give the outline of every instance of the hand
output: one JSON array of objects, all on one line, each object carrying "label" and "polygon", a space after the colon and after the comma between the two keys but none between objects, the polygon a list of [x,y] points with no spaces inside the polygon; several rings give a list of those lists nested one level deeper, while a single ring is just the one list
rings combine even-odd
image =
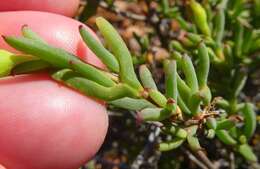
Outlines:
[{"label": "hand", "polygon": [[39,11],[43,11],[55,13],[71,17],[75,16],[79,6],[79,0],[52,0],[54,1],[48,0],[3,0],[5,1],[1,1],[0,10],[1,11],[17,11],[26,10]]},{"label": "hand", "polygon": [[[84,96],[75,91],[53,81],[45,72],[28,75],[23,75],[4,78],[0,79],[0,162],[6,167],[10,169],[76,169],[94,155],[101,145],[106,134],[108,123],[108,118],[104,106],[90,98]],[[103,66],[98,60],[93,53],[84,46],[78,32],[78,27],[80,23],[71,19],[61,16],[53,14],[40,12],[31,12],[0,12],[0,20],[1,24],[0,31],[0,35],[18,35],[22,25],[26,24],[41,36],[49,43],[56,46],[78,55],[94,65],[102,67]],[[12,49],[0,39],[0,48],[10,50]]]}]

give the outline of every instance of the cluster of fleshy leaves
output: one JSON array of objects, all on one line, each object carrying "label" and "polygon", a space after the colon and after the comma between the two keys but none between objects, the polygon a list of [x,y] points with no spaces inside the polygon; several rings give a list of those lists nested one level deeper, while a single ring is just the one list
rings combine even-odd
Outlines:
[{"label": "cluster of fleshy leaves", "polygon": [[[182,54],[189,54],[195,63],[200,56],[198,48],[202,40],[205,43],[210,60],[212,64],[209,76],[210,86],[213,96],[222,96],[223,98],[216,100],[216,104],[219,109],[223,109],[226,116],[233,117],[244,117],[244,130],[242,133],[239,127],[234,127],[226,128],[220,132],[216,132],[217,137],[225,144],[234,146],[242,143],[245,138],[249,140],[254,133],[256,126],[256,115],[253,109],[253,104],[240,102],[239,96],[245,85],[249,72],[260,65],[259,62],[260,39],[259,32],[260,4],[259,0],[248,1],[234,0],[236,1],[218,0],[203,1],[199,3],[194,0],[190,0],[183,4],[176,1],[172,7],[167,0],[161,0],[160,3],[159,13],[161,13],[161,17],[176,21],[181,29],[179,34],[174,40],[170,40],[169,49],[171,53],[171,57],[178,60]],[[197,70],[202,71],[198,64]],[[247,127],[246,123],[252,124]],[[185,19],[190,17],[190,19]]]},{"label": "cluster of fleshy leaves", "polygon": [[[165,87],[165,91],[159,91],[150,71],[146,65],[139,66],[139,75],[136,74],[131,55],[126,45],[120,36],[110,23],[103,18],[100,17],[96,19],[96,24],[104,38],[107,46],[110,50],[107,49],[99,42],[82,26],[79,27],[79,31],[83,40],[87,45],[106,66],[107,70],[100,69],[84,62],[72,54],[62,49],[51,46],[42,39],[27,26],[22,27],[22,37],[5,36],[4,39],[9,45],[24,53],[24,55],[14,55],[5,51],[0,51],[1,58],[1,64],[0,75],[5,76],[12,74],[19,74],[30,73],[45,69],[49,70],[51,77],[55,80],[79,91],[87,96],[93,97],[105,101],[109,104],[117,107],[135,111],[140,121],[147,122],[156,122],[161,129],[161,134],[169,136],[167,139],[158,144],[159,151],[167,151],[180,147],[183,143],[187,143],[192,151],[196,153],[203,153],[199,138],[204,137],[211,139],[216,137],[224,143],[230,146],[247,160],[251,162],[257,162],[257,157],[255,156],[247,142],[254,133],[256,126],[256,117],[253,107],[250,103],[241,103],[236,106],[235,112],[242,112],[243,120],[235,116],[225,106],[229,107],[230,103],[226,100],[216,97],[212,98],[210,87],[208,85],[208,78],[210,70],[210,61],[219,64],[225,61],[223,55],[218,56],[212,54],[209,49],[209,45],[215,45],[215,41],[211,37],[210,27],[208,29],[206,14],[201,5],[195,1],[191,0],[190,2],[191,11],[194,12],[194,21],[202,35],[187,32],[188,40],[196,43],[196,47],[191,51],[186,48],[179,41],[172,41],[171,45],[173,49],[171,57],[164,60]],[[236,88],[235,98],[242,89],[239,84]],[[191,55],[196,57],[196,63],[192,61]],[[199,131],[203,131],[203,135],[198,135]]]}]

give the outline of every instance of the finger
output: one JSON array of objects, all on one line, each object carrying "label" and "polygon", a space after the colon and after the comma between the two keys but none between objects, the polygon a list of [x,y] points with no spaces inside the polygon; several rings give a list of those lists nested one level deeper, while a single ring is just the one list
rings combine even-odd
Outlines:
[{"label": "finger", "polygon": [[1,11],[13,11],[24,10],[43,11],[50,12],[59,14],[71,17],[74,16],[75,16],[77,10],[79,6],[79,0],[57,0],[53,1],[47,0],[36,0],[38,1],[32,0],[7,0],[5,1],[1,1],[0,10]]},{"label": "finger", "polygon": [[[45,40],[50,44],[64,49],[78,56],[84,60],[94,65],[103,67],[101,61],[95,56],[91,50],[89,50],[82,40],[80,36],[78,28],[82,23],[66,17],[54,14],[44,12],[22,11],[17,12],[0,12],[0,18],[1,22],[0,33],[2,35],[21,35],[20,31],[22,26],[26,24],[34,31],[37,33]],[[7,44],[6,44],[2,38],[0,38],[0,48],[12,51],[17,52]],[[95,36],[93,32],[88,28],[89,31]]]},{"label": "finger", "polygon": [[0,131],[1,135],[0,140],[0,161],[10,168],[15,169],[67,169],[78,168],[94,155],[101,145],[105,137],[108,125],[108,118],[106,112],[105,107],[97,102],[51,80],[47,74],[41,73],[30,75],[22,75],[0,79],[1,88],[0,86]]}]

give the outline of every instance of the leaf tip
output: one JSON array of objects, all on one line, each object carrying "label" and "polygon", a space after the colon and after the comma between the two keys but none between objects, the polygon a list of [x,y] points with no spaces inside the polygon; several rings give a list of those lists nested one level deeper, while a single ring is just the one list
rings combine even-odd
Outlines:
[{"label": "leaf tip", "polygon": [[22,30],[29,27],[27,24],[23,24],[21,28]]},{"label": "leaf tip", "polygon": [[80,30],[84,29],[83,25],[79,25],[78,29]]},{"label": "leaf tip", "polygon": [[96,24],[98,25],[102,23],[107,22],[107,20],[103,17],[97,17],[96,20]]},{"label": "leaf tip", "polygon": [[3,35],[0,36],[6,41],[7,40],[7,36]]}]

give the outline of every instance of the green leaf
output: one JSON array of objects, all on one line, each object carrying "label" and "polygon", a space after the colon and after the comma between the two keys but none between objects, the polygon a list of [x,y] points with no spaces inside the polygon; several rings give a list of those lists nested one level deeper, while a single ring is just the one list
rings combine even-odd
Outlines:
[{"label": "green leaf", "polygon": [[137,78],[134,70],[132,58],[130,53],[126,45],[123,40],[115,29],[108,21],[101,17],[96,18],[96,23],[101,33],[104,37],[107,43],[111,49],[117,59],[119,63],[120,69],[120,77],[121,81],[128,84],[134,88],[138,89],[139,90],[143,90],[143,89],[140,83]]},{"label": "green leaf", "polygon": [[253,152],[251,148],[248,144],[241,144],[243,145],[239,145],[238,148],[238,152],[247,160],[251,162],[257,162],[257,158],[255,154]]},{"label": "green leaf", "polygon": [[153,89],[157,90],[157,87],[155,83],[151,73],[147,67],[146,65],[141,65],[139,68],[139,73],[141,81],[144,87],[149,89]]},{"label": "green leaf", "polygon": [[215,16],[214,21],[215,24],[213,25],[215,26],[214,33],[215,36],[214,36],[218,45],[221,45],[222,40],[224,36],[225,26],[225,12],[223,8],[218,8],[218,9]]},{"label": "green leaf", "polygon": [[253,29],[249,28],[248,28],[246,29],[245,30],[243,44],[242,43],[243,49],[243,53],[248,54],[250,47],[253,46],[254,42],[253,37]]},{"label": "green leaf", "polygon": [[198,138],[194,136],[188,135],[187,140],[188,143],[191,150],[195,152],[201,149],[201,148]]},{"label": "green leaf", "polygon": [[189,101],[189,109],[190,109],[193,116],[196,116],[200,114],[200,105],[202,101],[202,97],[200,93],[201,92],[198,92],[194,93],[191,97]]},{"label": "green leaf", "polygon": [[216,130],[222,130],[223,129],[228,130],[235,126],[236,123],[233,121],[229,119],[224,119],[222,120],[217,122],[217,126]]},{"label": "green leaf", "polygon": [[178,96],[177,100],[178,102],[178,106],[180,107],[181,111],[187,114],[187,115],[191,115],[191,111],[190,110],[181,97],[182,96]]},{"label": "green leaf", "polygon": [[125,84],[118,84],[112,87],[106,87],[99,84],[93,81],[80,77],[72,71],[67,69],[56,72],[51,76],[56,80],[64,83],[70,87],[74,88],[75,89],[88,96],[94,97],[98,99],[101,99],[105,101],[111,101],[125,97],[139,98],[139,92]]},{"label": "green leaf", "polygon": [[14,67],[18,64],[31,60],[35,59],[34,57],[23,55],[14,55],[14,54],[7,51],[3,50],[0,49],[0,77],[8,76],[13,68]]},{"label": "green leaf", "polygon": [[249,103],[246,103],[243,109],[242,110],[244,118],[244,123],[243,132],[247,138],[248,138],[252,137],[256,129],[257,124],[256,119],[256,114],[253,108],[253,105]]},{"label": "green leaf", "polygon": [[209,129],[208,131],[207,129],[207,133],[206,137],[209,139],[213,139],[215,136],[215,130],[213,129]]},{"label": "green leaf", "polygon": [[168,118],[172,115],[171,112],[166,111],[162,108],[146,108],[144,109],[139,112],[138,113],[139,118],[142,120],[147,121],[162,121]]},{"label": "green leaf", "polygon": [[203,34],[207,36],[211,36],[211,32],[209,26],[207,22],[207,15],[205,10],[201,5],[200,3],[196,2],[196,0],[190,0],[189,3],[190,8],[193,15],[193,19],[196,25]]},{"label": "green leaf", "polygon": [[177,82],[178,94],[182,97],[183,101],[188,102],[189,99],[192,93],[191,94],[191,90],[188,86],[185,81],[181,79],[181,78],[178,74],[177,72]]},{"label": "green leaf", "polygon": [[192,125],[190,126],[185,128],[185,129],[187,132],[189,136],[193,136],[197,133],[198,127],[198,125]]},{"label": "green leaf", "polygon": [[139,111],[146,108],[153,108],[157,107],[148,101],[144,99],[136,99],[126,97],[124,98],[119,99],[115,100],[114,100],[108,103],[116,107],[123,108],[123,109]]},{"label": "green leaf", "polygon": [[26,38],[38,41],[39,42],[47,44],[46,43],[37,33],[36,33],[31,30],[27,25],[23,25],[21,31],[23,36]]},{"label": "green leaf", "polygon": [[188,134],[186,130],[183,129],[178,127],[179,128],[176,128],[175,136],[179,138],[185,139],[186,138]]},{"label": "green leaf", "polygon": [[255,40],[250,47],[249,51],[251,52],[249,53],[252,53],[260,50],[260,38],[256,40]]},{"label": "green leaf", "polygon": [[230,105],[230,103],[226,100],[222,98],[218,99],[217,98],[216,104],[217,106],[227,111],[229,111]]},{"label": "green leaf", "polygon": [[171,98],[175,100],[177,104],[178,89],[177,88],[177,66],[176,61],[172,60],[169,60],[164,63],[165,76],[166,92],[166,96],[167,98]]},{"label": "green leaf", "polygon": [[209,129],[214,129],[214,131],[217,127],[217,124],[216,119],[212,117],[208,117],[206,120],[206,124]]},{"label": "green leaf", "polygon": [[160,108],[146,108],[144,109],[139,112],[138,111],[138,115],[141,120],[148,121],[160,121],[165,119],[164,115],[163,117],[161,111],[164,109]]},{"label": "green leaf", "polygon": [[103,45],[94,38],[89,31],[88,31],[82,26],[79,27],[79,31],[80,33],[82,38],[87,45],[96,55],[111,71],[119,73],[119,66],[118,62],[115,57],[115,56],[110,53],[107,49],[103,47]]},{"label": "green leaf", "polygon": [[181,67],[183,72],[184,72],[187,84],[191,89],[193,93],[198,91],[199,87],[198,86],[198,82],[194,67],[192,62],[189,56],[188,55],[184,55],[181,61]]},{"label": "green leaf", "polygon": [[209,105],[211,101],[212,97],[212,95],[210,89],[206,84],[205,86],[201,88],[199,92],[200,92],[201,98],[203,102],[205,105]]},{"label": "green leaf", "polygon": [[185,140],[186,139],[176,138],[170,141],[164,142],[163,142],[159,144],[159,151],[170,151],[170,150],[178,148]]},{"label": "green leaf", "polygon": [[177,61],[180,61],[182,57],[182,56],[179,52],[175,51],[173,51],[169,54],[172,54],[170,55],[171,59],[173,59]]},{"label": "green leaf", "polygon": [[198,52],[199,60],[198,62],[197,75],[199,87],[202,88],[207,85],[208,76],[210,67],[210,60],[208,55],[208,51],[206,46],[202,41],[199,45]]},{"label": "green leaf", "polygon": [[186,51],[180,42],[175,40],[172,40],[169,45],[169,47],[172,51],[185,52]]},{"label": "green leaf", "polygon": [[186,36],[187,36],[187,38],[193,42],[195,44],[199,44],[202,40],[201,36],[197,34],[188,32]]},{"label": "green leaf", "polygon": [[149,90],[148,91],[149,97],[158,105],[161,107],[165,107],[167,103],[167,100],[163,94],[157,90],[151,89]]},{"label": "green leaf", "polygon": [[235,43],[234,52],[236,57],[241,58],[242,56],[242,46],[243,40],[244,28],[242,24],[238,23],[234,26],[236,27],[235,32],[235,41],[234,39]]},{"label": "green leaf", "polygon": [[230,134],[225,130],[216,130],[216,134],[219,139],[225,144],[230,145],[236,145],[237,143],[237,142],[234,138],[233,139],[231,135],[230,137]]},{"label": "green leaf", "polygon": [[108,87],[113,86],[115,85],[115,81],[111,80],[109,76],[100,70],[91,65],[87,64],[80,60],[75,56],[69,53],[62,49],[53,47],[43,43],[33,40],[25,38],[8,37],[4,37],[5,41],[10,45],[16,49],[17,49],[25,53],[30,54],[39,58],[49,63],[53,66],[61,69],[68,68],[72,69],[78,72],[84,76],[85,77],[98,83]]},{"label": "green leaf", "polygon": [[233,83],[231,87],[233,88],[231,88],[232,92],[231,90],[232,94],[231,92],[231,98],[236,98],[240,93],[244,87],[247,80],[248,76],[247,72],[243,69],[237,69],[235,73],[234,80],[233,78]]},{"label": "green leaf", "polygon": [[50,67],[50,64],[44,61],[40,60],[30,60],[32,61],[27,61],[20,64],[19,64],[12,69],[12,73],[16,75],[17,74],[21,74],[33,72],[45,69]]}]

